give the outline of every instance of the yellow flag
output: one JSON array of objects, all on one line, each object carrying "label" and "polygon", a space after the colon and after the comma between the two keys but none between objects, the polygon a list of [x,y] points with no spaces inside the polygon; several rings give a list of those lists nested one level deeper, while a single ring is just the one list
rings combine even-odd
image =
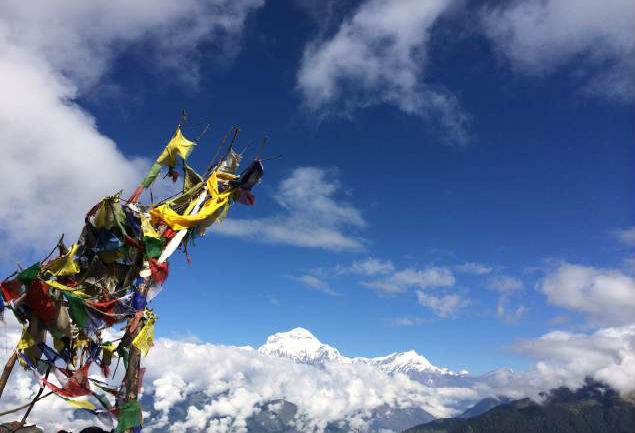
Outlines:
[{"label": "yellow flag", "polygon": [[233,189],[220,194],[218,190],[218,183],[216,173],[213,173],[207,181],[208,190],[210,197],[201,208],[198,213],[190,215],[180,215],[173,210],[167,205],[161,205],[151,210],[150,215],[154,221],[163,221],[174,230],[183,230],[181,229],[196,227],[201,225],[206,227],[212,224],[222,212],[222,208],[228,204],[229,198],[233,192]]},{"label": "yellow flag", "polygon": [[55,276],[68,276],[76,274],[80,272],[80,268],[78,264],[73,261],[75,255],[78,248],[78,244],[74,244],[71,248],[66,255],[59,257],[55,259],[49,264],[44,269],[49,272]]},{"label": "yellow flag", "polygon": [[140,214],[141,223],[141,227],[144,235],[144,237],[149,237],[159,239],[160,237],[159,235],[152,226],[149,220],[142,214]]},{"label": "yellow flag", "polygon": [[82,399],[82,400],[65,399],[67,403],[77,408],[84,409],[96,410],[96,406],[91,403],[90,401]]},{"label": "yellow flag", "polygon": [[24,328],[23,331],[20,341],[19,341],[17,346],[17,350],[24,350],[34,346],[37,344],[36,342],[26,328]]},{"label": "yellow flag", "polygon": [[148,320],[137,336],[133,339],[132,344],[138,348],[142,352],[145,357],[150,349],[154,344],[154,320],[150,319],[152,320]]},{"label": "yellow flag", "polygon": [[156,161],[160,165],[172,167],[176,166],[176,155],[180,156],[184,161],[188,157],[195,143],[185,138],[182,134],[180,128],[177,129],[175,134]]},{"label": "yellow flag", "polygon": [[64,285],[54,280],[48,280],[47,279],[46,284],[57,289],[70,292],[80,297],[84,298],[88,298],[91,297],[79,289],[67,286]]}]

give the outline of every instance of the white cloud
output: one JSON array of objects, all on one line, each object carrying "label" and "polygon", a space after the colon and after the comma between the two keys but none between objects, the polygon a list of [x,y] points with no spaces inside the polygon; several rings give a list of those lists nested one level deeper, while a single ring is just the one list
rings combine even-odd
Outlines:
[{"label": "white cloud", "polygon": [[423,289],[435,287],[449,287],[453,286],[455,282],[455,278],[452,272],[449,268],[443,267],[430,266],[423,269],[419,269],[409,268],[395,272],[387,278],[361,282],[360,284],[366,287],[378,289],[386,293],[399,293],[404,292],[410,288],[416,288]]},{"label": "white cloud", "polygon": [[385,261],[371,257],[364,258],[365,259],[353,261],[350,265],[339,265],[332,267],[325,268],[323,267],[317,268],[312,271],[315,275],[324,276],[344,276],[348,275],[365,276],[369,276],[386,275],[394,272],[395,268],[391,261]]},{"label": "white cloud", "polygon": [[[603,381],[623,392],[632,391],[635,383],[635,325],[606,328],[588,335],[555,331],[535,339],[518,341],[513,347],[520,354],[534,358],[537,362],[526,371],[517,372],[501,369],[476,382],[474,388],[431,388],[409,379],[402,374],[390,376],[373,367],[358,363],[331,362],[322,367],[295,363],[289,359],[267,356],[251,348],[229,347],[190,341],[159,338],[148,356],[141,361],[146,369],[142,393],[152,396],[152,407],[145,406],[143,410],[154,414],[145,421],[144,431],[183,433],[187,428],[226,433],[244,432],[245,420],[255,412],[254,404],[284,398],[299,405],[298,430],[321,432],[329,423],[344,420],[359,427],[356,431],[365,431],[371,411],[385,404],[392,407],[419,407],[438,417],[455,415],[460,402],[474,401],[487,395],[505,395],[515,398],[537,396],[539,392],[563,385],[575,387],[582,385],[585,376]],[[96,423],[94,418],[78,419],[76,410],[57,397],[52,396],[38,403],[28,420],[49,431],[72,427],[76,430]],[[0,404],[0,411],[21,405],[35,394],[38,386],[32,376],[16,365]],[[11,315],[8,319],[7,336],[9,348],[19,340],[18,324]],[[188,414],[176,420],[167,418],[171,409],[177,406]],[[205,399],[198,398],[198,406],[187,397],[195,392],[202,393]],[[0,351],[0,363],[6,361],[10,351]],[[421,321],[413,319],[415,325]]]},{"label": "white cloud", "polygon": [[139,183],[146,162],[124,156],[114,142],[100,133],[94,119],[75,102],[80,95],[100,82],[119,52],[137,43],[155,52],[160,65],[181,66],[178,76],[192,83],[197,73],[197,46],[202,43],[218,42],[224,52],[233,51],[247,13],[261,4],[263,0],[201,2],[192,0],[180,2],[116,1],[35,3],[15,0],[3,2],[0,20],[0,91],[6,103],[0,107],[0,150],[3,156],[0,163],[0,224],[6,247],[14,255],[13,259],[34,249],[39,253],[50,248],[60,233],[65,232],[69,241],[79,233],[85,212],[103,196],[124,188],[129,189]]},{"label": "white cloud", "polygon": [[364,260],[354,261],[350,267],[342,270],[345,273],[350,273],[358,275],[372,276],[377,275],[383,275],[388,274],[394,271],[394,265],[389,261],[383,261],[370,257]]},{"label": "white cloud", "polygon": [[362,228],[367,225],[358,209],[335,196],[336,192],[341,188],[335,173],[318,167],[299,167],[294,170],[289,177],[281,182],[274,196],[275,200],[285,210],[277,216],[260,219],[228,219],[211,230],[222,235],[240,237],[258,241],[334,250],[360,251],[364,249],[364,241],[344,232],[354,228]]},{"label": "white cloud", "polygon": [[635,282],[632,276],[624,274],[619,270],[597,268],[563,263],[549,271],[536,285],[546,296],[550,304],[562,307],[585,314],[591,323],[620,324],[632,323],[635,319]]},{"label": "white cloud", "polygon": [[601,2],[593,0],[578,0],[574,2],[565,0],[538,0],[516,1],[484,9],[483,26],[486,34],[492,39],[518,72],[533,76],[552,73],[560,67],[578,61],[577,79],[582,79],[584,92],[590,94],[632,103],[634,94],[633,75],[635,71],[635,40],[633,36],[635,25],[632,18],[635,11],[634,3],[629,0],[612,0]]},{"label": "white cloud", "polygon": [[523,289],[524,285],[523,285],[522,281],[514,277],[506,276],[494,276],[487,280],[486,286],[490,289],[502,294],[507,294],[518,291]]},{"label": "white cloud", "polygon": [[516,378],[518,390],[522,392],[530,388],[537,390],[562,386],[577,387],[582,385],[585,378],[590,377],[608,384],[624,393],[632,391],[635,387],[635,325],[620,327],[613,327],[600,329],[591,334],[579,334],[561,331],[554,331],[535,339],[521,341],[513,346],[514,350],[521,354],[534,357],[537,361],[532,369]]},{"label": "white cloud", "polygon": [[520,305],[514,308],[510,308],[511,300],[512,296],[524,289],[524,285],[522,281],[514,277],[503,275],[497,275],[489,278],[486,282],[486,287],[491,290],[495,291],[500,294],[497,301],[496,312],[497,316],[504,322],[511,325],[515,324],[526,314],[527,310],[526,306]]},{"label": "white cloud", "polygon": [[478,275],[485,275],[491,273],[493,270],[493,268],[479,263],[473,262],[467,262],[463,264],[455,266],[454,268],[457,272]]},{"label": "white cloud", "polygon": [[432,27],[455,3],[451,0],[435,0],[423,2],[415,0],[367,0],[348,18],[343,21],[335,34],[325,40],[321,38],[308,44],[305,50],[297,81],[307,106],[313,111],[349,112],[356,108],[385,103],[395,105],[404,112],[437,119],[449,133],[452,141],[464,144],[467,140],[466,126],[467,118],[453,95],[443,89],[425,84],[423,80],[427,58],[426,53]]},{"label": "white cloud", "polygon": [[616,230],[613,233],[616,239],[623,244],[631,247],[635,246],[635,226],[627,228]]},{"label": "white cloud", "polygon": [[434,321],[434,319],[428,318],[403,316],[405,317],[398,317],[391,320],[391,324],[395,326],[401,326],[405,327],[418,326],[428,324]]},{"label": "white cloud", "polygon": [[512,325],[517,323],[527,312],[527,308],[522,305],[510,309],[510,300],[509,296],[503,295],[498,298],[496,312],[498,317],[506,323]]},{"label": "white cloud", "polygon": [[445,318],[452,317],[456,315],[459,309],[469,304],[457,294],[445,295],[441,295],[439,296],[427,294],[420,290],[416,290],[417,298],[420,305],[431,309],[437,316]]},{"label": "white cloud", "polygon": [[311,275],[302,275],[300,276],[289,276],[289,278],[293,280],[301,283],[309,287],[317,290],[329,295],[334,296],[340,296],[341,294],[332,289],[327,282],[316,277]]}]

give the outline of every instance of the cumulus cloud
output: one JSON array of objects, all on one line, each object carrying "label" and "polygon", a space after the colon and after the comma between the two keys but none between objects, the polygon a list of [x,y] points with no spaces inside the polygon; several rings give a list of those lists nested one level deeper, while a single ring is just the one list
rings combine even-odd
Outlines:
[{"label": "cumulus cloud", "polygon": [[538,282],[537,286],[547,297],[547,301],[551,304],[584,314],[592,323],[601,324],[622,324],[633,323],[635,316],[635,282],[632,275],[626,275],[619,270],[598,268],[562,263],[552,269]]},{"label": "cumulus cloud", "polygon": [[453,142],[463,144],[467,141],[466,123],[467,117],[452,94],[440,87],[435,87],[424,83],[427,47],[431,30],[438,19],[449,11],[455,1],[449,0],[436,0],[424,2],[413,0],[390,1],[386,0],[367,0],[360,5],[349,18],[345,19],[333,35],[326,38],[320,37],[307,45],[297,78],[297,84],[309,109],[329,113],[348,113],[357,108],[383,103],[392,104],[407,113],[435,119],[447,130]]},{"label": "cumulus cloud", "polygon": [[294,170],[289,177],[282,181],[273,197],[282,208],[282,212],[271,217],[259,219],[228,219],[211,230],[226,236],[240,237],[258,241],[334,250],[360,251],[364,249],[364,240],[347,234],[347,230],[366,227],[366,222],[357,208],[335,196],[341,186],[334,172],[319,167],[299,167]]},{"label": "cumulus cloud", "polygon": [[135,44],[143,44],[156,55],[150,56],[161,66],[173,67],[187,61],[187,71],[179,76],[190,82],[196,82],[198,50],[200,44],[223,47],[223,53],[235,50],[246,15],[261,4],[262,0],[225,1],[139,2],[116,1],[35,3],[12,0],[3,3],[0,19],[0,91],[7,103],[0,108],[1,153],[0,176],[3,186],[0,196],[0,229],[6,245],[17,255],[16,246],[26,249],[47,250],[62,231],[72,239],[81,227],[84,213],[100,198],[121,188],[129,189],[135,185],[148,162],[123,155],[114,142],[100,133],[94,119],[74,101],[101,81],[119,52]]},{"label": "cumulus cloud", "polygon": [[303,275],[299,276],[289,276],[289,278],[311,288],[315,289],[326,294],[333,296],[340,296],[341,294],[332,289],[328,282],[311,275]]},{"label": "cumulus cloud", "polygon": [[421,306],[429,308],[438,316],[444,318],[452,317],[456,315],[459,309],[469,304],[467,301],[457,294],[445,295],[439,295],[441,296],[427,294],[420,290],[417,290],[417,300]]},{"label": "cumulus cloud", "polygon": [[635,10],[632,0],[613,0],[602,2],[591,0],[580,0],[573,2],[562,0],[540,0],[516,1],[485,8],[482,15],[483,28],[487,36],[493,40],[498,48],[517,71],[523,74],[537,76],[553,73],[560,67],[572,64],[577,64],[577,74],[582,80],[583,91],[588,94],[632,103],[634,92],[633,75],[635,71],[635,40],[633,36],[635,25],[632,18]]},{"label": "cumulus cloud", "polygon": [[516,352],[533,358],[537,361],[533,367],[524,373],[499,378],[497,384],[502,388],[513,389],[517,394],[534,395],[541,390],[562,386],[575,388],[583,385],[584,379],[589,377],[608,384],[624,394],[635,390],[635,325],[620,327],[611,327],[600,329],[590,334],[581,334],[562,331],[553,331],[538,338],[519,341],[512,347]]}]

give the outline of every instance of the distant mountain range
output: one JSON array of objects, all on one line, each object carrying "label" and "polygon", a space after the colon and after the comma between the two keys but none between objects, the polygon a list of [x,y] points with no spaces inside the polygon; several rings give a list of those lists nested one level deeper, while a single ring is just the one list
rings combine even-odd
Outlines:
[{"label": "distant mountain range", "polygon": [[614,390],[598,382],[587,381],[587,385],[575,391],[565,388],[558,388],[544,395],[545,401],[539,404],[529,399],[521,399],[498,405],[482,414],[471,417],[440,419],[408,429],[403,433],[574,433],[633,433],[635,429],[635,398],[621,398]]},{"label": "distant mountain range", "polygon": [[354,363],[365,364],[376,368],[390,375],[401,373],[428,386],[437,387],[456,386],[454,387],[472,386],[473,380],[466,369],[456,372],[444,367],[436,367],[426,358],[413,350],[405,352],[397,352],[386,356],[370,358],[362,357],[349,358],[341,355],[338,349],[321,342],[308,330],[299,327],[289,331],[277,333],[269,336],[265,344],[258,348],[258,352],[266,355],[287,358],[299,363],[321,366],[328,362]]}]

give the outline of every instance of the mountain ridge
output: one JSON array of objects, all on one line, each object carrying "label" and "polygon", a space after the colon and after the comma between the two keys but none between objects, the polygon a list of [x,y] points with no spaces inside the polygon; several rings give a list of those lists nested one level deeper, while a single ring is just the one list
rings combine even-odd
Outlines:
[{"label": "mountain ridge", "polygon": [[386,356],[372,357],[355,357],[351,358],[344,356],[335,348],[322,342],[306,329],[301,327],[297,327],[287,331],[280,332],[270,335],[265,343],[257,349],[259,353],[267,355],[291,359],[296,362],[318,366],[322,366],[327,362],[339,362],[349,364],[353,363],[369,365],[392,375],[401,373],[431,385],[435,384],[434,376],[444,376],[456,378],[464,378],[470,375],[467,370],[453,371],[448,368],[435,366],[424,356],[413,350],[402,352],[394,352]]}]

